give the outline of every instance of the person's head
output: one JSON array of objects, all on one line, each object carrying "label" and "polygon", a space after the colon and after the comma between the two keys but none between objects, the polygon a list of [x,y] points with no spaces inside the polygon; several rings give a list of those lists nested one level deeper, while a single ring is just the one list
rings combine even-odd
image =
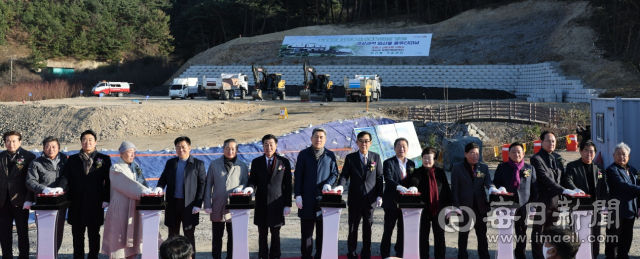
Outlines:
[{"label": "person's head", "polygon": [[367,154],[370,147],[372,143],[371,141],[372,141],[371,135],[370,133],[366,131],[361,131],[363,132],[358,133],[357,138],[357,144],[360,152],[364,154]]},{"label": "person's head", "polygon": [[422,159],[423,167],[428,168],[430,168],[434,166],[435,164],[435,159],[436,153],[437,153],[435,149],[431,147],[427,147],[422,151],[421,155]]},{"label": "person's head", "polygon": [[577,235],[574,231],[553,226],[544,230],[542,235],[544,244],[542,249],[543,255],[546,259],[574,259],[577,253],[581,243]]},{"label": "person's head", "polygon": [[509,157],[512,161],[516,163],[520,163],[523,160],[524,156],[524,146],[522,143],[518,142],[513,142],[509,147]]},{"label": "person's head", "polygon": [[545,131],[541,133],[540,137],[542,148],[542,149],[548,152],[548,153],[552,153],[555,150],[556,146],[556,138],[554,133],[550,131]]},{"label": "person's head", "polygon": [[58,139],[52,136],[50,136],[45,138],[42,142],[43,148],[43,152],[46,157],[50,159],[55,159],[57,156],[59,152],[59,147],[60,147]]},{"label": "person's head", "polygon": [[3,134],[3,138],[7,151],[11,154],[15,153],[20,148],[21,144],[22,137],[20,133],[16,131],[8,131]]},{"label": "person's head", "polygon": [[223,151],[224,157],[228,159],[232,159],[236,157],[237,153],[237,141],[234,139],[228,139],[224,141],[223,146]]},{"label": "person's head", "polygon": [[582,141],[579,146],[580,150],[580,153],[582,161],[587,164],[591,164],[593,160],[595,157],[597,151],[597,147],[595,145],[592,141],[593,140],[585,140],[587,141]]},{"label": "person's head", "polygon": [[193,249],[191,244],[188,239],[184,236],[180,235],[175,235],[177,236],[170,237],[163,242],[160,247],[160,259],[190,259],[193,253]]},{"label": "person's head", "polygon": [[125,163],[130,164],[134,161],[135,158],[135,154],[137,150],[134,144],[128,141],[124,141],[119,148],[119,150],[120,156]]},{"label": "person's head", "polygon": [[327,133],[325,129],[321,127],[320,127],[313,129],[311,139],[312,145],[314,149],[319,149],[323,148],[326,142]]},{"label": "person's head", "polygon": [[394,147],[395,155],[400,159],[404,159],[406,156],[408,152],[408,140],[405,138],[397,138],[394,142]]},{"label": "person's head", "polygon": [[479,151],[479,146],[475,142],[471,142],[465,145],[465,153],[464,155],[466,159],[469,164],[474,165],[478,163],[480,154]]},{"label": "person's head", "polygon": [[93,152],[96,148],[97,142],[97,136],[95,132],[91,130],[87,130],[82,133],[81,134],[81,141],[82,149],[84,152],[89,153]]},{"label": "person's head", "polygon": [[630,154],[630,149],[628,145],[627,145],[623,142],[621,142],[614,147],[614,155],[613,153],[615,163],[625,168],[629,160]]},{"label": "person's head", "polygon": [[262,142],[264,151],[264,153],[267,157],[271,157],[276,153],[278,140],[277,137],[271,134],[267,134],[262,138]]},{"label": "person's head", "polygon": [[185,160],[189,158],[191,149],[191,139],[185,136],[182,136],[175,139],[174,142],[176,153],[181,160]]}]

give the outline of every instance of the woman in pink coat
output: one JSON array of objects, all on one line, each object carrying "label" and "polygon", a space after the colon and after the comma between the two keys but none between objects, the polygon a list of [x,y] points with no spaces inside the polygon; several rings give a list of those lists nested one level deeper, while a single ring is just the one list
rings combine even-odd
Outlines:
[{"label": "woman in pink coat", "polygon": [[109,256],[109,258],[134,258],[141,252],[142,234],[142,226],[140,214],[135,210],[142,194],[148,194],[153,191],[146,186],[142,172],[138,164],[134,162],[136,147],[130,142],[126,141],[121,144],[120,150],[120,157],[117,162],[112,165],[109,174],[111,180],[110,201],[105,221],[103,239],[102,249],[101,253]]}]

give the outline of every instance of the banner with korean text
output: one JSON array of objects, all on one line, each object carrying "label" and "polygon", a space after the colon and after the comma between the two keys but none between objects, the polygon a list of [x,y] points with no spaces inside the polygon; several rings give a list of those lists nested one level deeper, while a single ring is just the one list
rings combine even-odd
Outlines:
[{"label": "banner with korean text", "polygon": [[400,57],[413,56],[429,56],[432,34],[381,34],[379,35],[333,35],[311,36],[285,36],[279,52],[279,57],[289,57],[312,56],[318,57],[335,56],[396,56]]}]

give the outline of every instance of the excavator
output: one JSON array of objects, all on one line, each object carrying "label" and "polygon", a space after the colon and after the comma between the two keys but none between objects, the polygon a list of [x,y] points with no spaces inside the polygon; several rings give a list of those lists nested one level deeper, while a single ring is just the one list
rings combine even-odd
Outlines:
[{"label": "excavator", "polygon": [[317,74],[316,69],[312,66],[308,65],[305,63],[303,64],[304,78],[304,89],[300,91],[301,102],[318,101],[326,101],[330,102],[333,100],[334,90],[333,82],[330,79],[330,74]]},{"label": "excavator", "polygon": [[278,96],[281,100],[285,100],[285,80],[281,80],[281,74],[268,74],[267,69],[261,66],[252,66],[252,69],[255,83],[254,90],[252,93],[253,100],[276,100]]}]

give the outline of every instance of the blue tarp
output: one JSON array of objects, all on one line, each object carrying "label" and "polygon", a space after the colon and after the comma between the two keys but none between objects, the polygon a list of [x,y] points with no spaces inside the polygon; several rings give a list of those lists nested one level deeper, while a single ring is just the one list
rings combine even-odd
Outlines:
[{"label": "blue tarp", "polygon": [[[292,162],[293,168],[297,160],[298,152],[310,146],[311,144],[311,135],[313,128],[322,127],[327,131],[327,139],[325,147],[335,152],[338,159],[344,158],[349,153],[357,149],[355,141],[354,128],[368,127],[371,126],[396,123],[394,120],[383,118],[377,119],[364,117],[356,119],[332,122],[316,126],[314,125],[310,127],[293,132],[278,136],[278,153],[282,154]],[[151,187],[155,187],[156,183],[162,172],[167,160],[176,156],[174,151],[161,151],[137,151],[136,160],[143,170],[143,174]],[[255,158],[263,154],[262,142],[259,141],[252,143],[238,145],[238,158],[248,164]],[[192,143],[192,149],[191,154],[197,158],[204,161],[206,168],[214,160],[219,158],[223,155],[223,151],[222,147],[213,147],[206,149],[196,149],[195,146],[203,143]],[[112,162],[116,162],[119,156],[117,151],[102,151],[100,152],[111,156]],[[64,153],[70,155],[78,153],[77,150]],[[167,143],[173,143],[171,138]],[[261,140],[262,136],[255,136]]]}]

